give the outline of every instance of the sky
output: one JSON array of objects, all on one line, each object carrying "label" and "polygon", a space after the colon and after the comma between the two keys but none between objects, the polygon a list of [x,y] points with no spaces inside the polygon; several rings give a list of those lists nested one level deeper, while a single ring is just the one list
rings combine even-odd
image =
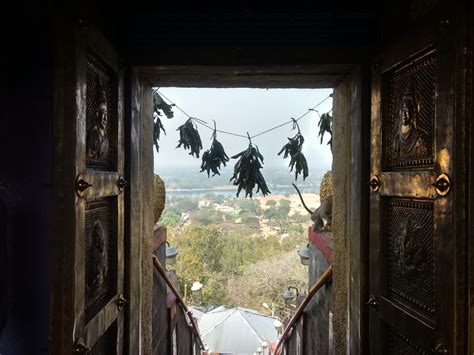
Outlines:
[{"label": "sky", "polygon": [[[244,135],[248,132],[251,136],[300,116],[333,93],[331,89],[267,89],[233,88],[226,89],[216,88],[183,88],[161,87],[159,91],[189,115],[205,121],[211,127],[215,119],[218,129]],[[154,149],[154,171],[159,174],[168,167],[196,166],[198,170],[202,160],[189,155],[182,147],[175,149],[179,139],[178,129],[188,118],[174,106],[174,117],[168,120],[163,114],[162,121],[167,135],[161,134],[159,154]],[[316,112],[312,112],[298,121],[301,132],[305,139],[303,150],[310,170],[331,170],[332,156],[326,135],[322,145],[318,136],[319,117]],[[287,137],[293,137],[297,131],[292,129],[292,124],[291,123],[251,140],[256,144],[265,159],[263,167],[286,168],[289,163],[289,158],[283,159],[283,155],[276,155],[288,141]],[[217,138],[222,144],[229,158],[247,148],[249,141],[245,138],[218,133]],[[201,154],[210,147],[212,131],[205,127],[197,125],[203,146]],[[332,97],[316,108],[320,114],[330,111],[332,107]],[[231,169],[237,160],[232,159],[226,167]]]}]

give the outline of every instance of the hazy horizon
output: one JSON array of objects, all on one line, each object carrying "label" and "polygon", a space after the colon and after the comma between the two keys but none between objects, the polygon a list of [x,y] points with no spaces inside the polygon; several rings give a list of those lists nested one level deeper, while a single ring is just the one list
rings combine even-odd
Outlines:
[{"label": "hazy horizon", "polygon": [[[209,126],[213,126],[213,119],[217,121],[217,129],[245,135],[247,130],[251,136],[288,121],[293,117],[297,118],[328,96],[333,89],[261,89],[239,88],[226,89],[206,88],[179,88],[163,87],[158,90],[190,115],[206,121]],[[166,174],[166,169],[189,167],[199,169],[202,161],[191,156],[182,148],[175,149],[179,138],[179,132],[175,130],[186,121],[187,118],[177,107],[173,108],[174,115],[173,119],[161,118],[167,134],[161,134],[159,154],[154,151],[154,171],[158,174]],[[328,137],[320,144],[318,123],[319,117],[315,111],[298,121],[304,140],[303,151],[308,162],[310,177],[312,171],[331,170],[332,155],[327,144]],[[287,143],[287,137],[295,136],[296,132],[289,124],[253,139],[252,142],[257,145],[265,159],[264,169],[284,168],[288,170],[289,158],[285,159],[277,155],[283,145]],[[222,143],[229,157],[245,149],[248,145],[248,139],[219,133],[217,139]],[[210,147],[212,131],[205,127],[197,125],[203,146],[201,154]],[[330,111],[332,107],[332,97],[316,108],[320,114]],[[236,160],[231,159],[224,169],[232,171]]]}]

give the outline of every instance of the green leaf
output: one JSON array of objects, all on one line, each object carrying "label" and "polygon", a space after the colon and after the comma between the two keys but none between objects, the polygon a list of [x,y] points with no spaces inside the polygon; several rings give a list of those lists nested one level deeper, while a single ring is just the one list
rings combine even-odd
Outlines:
[{"label": "green leaf", "polygon": [[296,181],[299,175],[303,174],[303,180],[305,180],[308,175],[308,170],[306,158],[302,152],[302,147],[304,142],[304,138],[299,131],[293,138],[288,138],[288,143],[284,145],[278,154],[279,155],[283,154],[283,158],[286,159],[289,155],[290,159],[290,164],[289,162],[290,172],[295,171],[295,179]]},{"label": "green leaf", "polygon": [[200,151],[202,148],[202,143],[197,128],[190,117],[186,122],[177,129],[180,134],[180,139],[176,148],[183,146],[184,150],[190,149],[190,155],[194,155],[199,158]]},{"label": "green leaf", "polygon": [[240,158],[236,163],[234,167],[234,173],[230,180],[234,185],[238,186],[237,193],[237,198],[242,190],[245,190],[245,196],[252,197],[255,186],[257,186],[257,192],[261,192],[265,196],[271,193],[268,188],[264,179],[260,171],[263,163],[263,155],[259,152],[258,147],[251,144],[249,144],[248,148],[232,157],[234,159]]},{"label": "green leaf", "polygon": [[214,137],[210,149],[205,151],[202,156],[201,172],[207,171],[208,177],[210,177],[210,171],[214,172],[212,176],[220,175],[219,171],[221,167],[221,164],[226,167],[226,164],[229,160],[229,158],[225,152],[223,147],[221,143]]},{"label": "green leaf", "polygon": [[321,139],[320,140],[320,144],[322,144],[325,132],[326,133],[327,132],[331,137],[328,143],[331,147],[332,150],[332,117],[329,113],[325,113],[323,114],[322,114],[318,123],[319,131],[318,135]]}]

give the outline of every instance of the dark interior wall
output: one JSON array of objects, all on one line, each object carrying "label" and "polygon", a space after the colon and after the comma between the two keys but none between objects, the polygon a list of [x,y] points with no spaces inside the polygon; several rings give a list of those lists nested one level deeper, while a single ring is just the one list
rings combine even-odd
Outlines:
[{"label": "dark interior wall", "polygon": [[[123,53],[127,53],[128,59],[131,63],[142,65],[173,64],[182,65],[192,64],[211,65],[271,65],[325,63],[337,64],[355,60],[374,44],[377,32],[372,26],[372,20],[367,17],[363,27],[358,24],[354,25],[353,32],[345,26],[338,25],[345,20],[344,16],[334,19],[333,14],[297,14],[293,16],[283,13],[270,13],[249,15],[238,18],[239,14],[218,14],[213,16],[209,14],[170,14],[158,15],[159,21],[155,22],[155,16],[139,16],[136,20],[135,32],[123,28],[124,40],[121,44]],[[347,57],[348,50],[351,54]]]},{"label": "dark interior wall", "polygon": [[[465,181],[467,188],[468,211],[466,220],[468,235],[471,236],[468,240],[469,255],[468,260],[469,273],[468,300],[468,310],[465,314],[469,314],[468,333],[468,348],[470,353],[474,353],[474,282],[469,280],[474,280],[474,238],[471,237],[474,235],[474,107],[472,100],[467,106],[468,110],[466,124],[466,134],[468,138],[468,143],[467,164],[468,168]],[[474,44],[474,36],[471,36],[469,46],[468,79],[471,83],[470,88],[469,97],[474,97],[474,73],[473,69],[474,65],[474,58],[473,54]],[[468,12],[469,24],[469,31],[474,33],[474,6],[471,6]]]},{"label": "dark interior wall", "polygon": [[118,39],[119,48],[124,57],[130,64],[137,65],[248,65],[323,64],[355,63],[373,49],[379,39],[379,5],[358,3],[349,6],[330,2],[316,2],[294,5],[285,4],[279,5],[274,2],[246,2],[194,3],[186,4],[170,2],[145,2],[141,1],[120,9],[104,17],[104,23],[113,36]]},{"label": "dark interior wall", "polygon": [[32,5],[27,9],[13,9],[15,16],[2,18],[2,35],[4,33],[7,63],[2,80],[2,127],[0,131],[0,150],[1,154],[0,183],[5,188],[9,213],[7,249],[8,253],[8,269],[0,271],[8,273],[8,315],[5,327],[0,335],[0,354],[30,354],[47,353],[48,333],[51,215],[52,165],[53,66],[52,45],[52,31],[48,3],[42,2],[41,7]]}]

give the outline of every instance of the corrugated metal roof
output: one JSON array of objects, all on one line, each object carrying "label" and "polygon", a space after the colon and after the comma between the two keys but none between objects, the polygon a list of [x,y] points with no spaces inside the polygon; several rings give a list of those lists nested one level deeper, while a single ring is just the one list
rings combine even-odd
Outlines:
[{"label": "corrugated metal roof", "polygon": [[256,352],[258,347],[261,347],[265,341],[270,342],[277,340],[277,331],[272,323],[277,319],[275,318],[263,315],[256,311],[242,308],[234,308],[228,309],[224,307],[219,307],[207,313],[200,315],[198,322],[198,326],[205,343],[209,348],[210,352],[228,353],[237,354],[252,354]]}]

